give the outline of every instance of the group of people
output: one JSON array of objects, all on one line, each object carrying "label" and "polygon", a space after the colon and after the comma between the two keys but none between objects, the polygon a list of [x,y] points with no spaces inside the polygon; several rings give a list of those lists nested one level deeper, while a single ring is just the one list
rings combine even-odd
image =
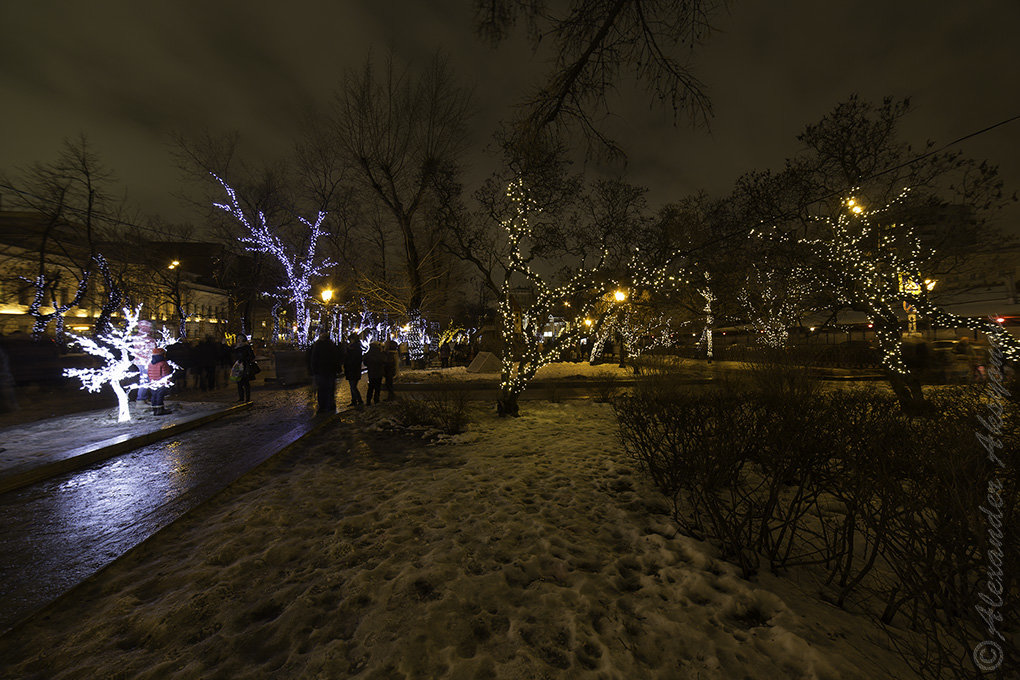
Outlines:
[{"label": "group of people", "polygon": [[[384,387],[390,400],[395,396],[393,383],[397,368],[399,347],[395,341],[373,342],[364,353],[360,336],[354,332],[341,344],[334,343],[327,331],[321,331],[307,353],[308,367],[316,387],[319,413],[334,413],[336,409],[336,380],[341,373],[350,385],[351,405],[360,409],[366,404],[379,403]],[[170,362],[180,365],[168,348],[157,347],[150,322],[140,321],[138,334],[132,347],[133,359],[139,373],[139,385],[135,399],[150,405],[154,416],[169,413],[163,401],[170,388],[167,378],[174,372]],[[259,371],[252,346],[243,340],[234,348],[227,348],[227,357],[235,361],[229,375],[238,387],[238,402],[251,402],[251,381]],[[199,374],[201,389],[215,389],[215,367],[220,361],[219,344],[207,338],[195,348],[199,356],[209,357],[211,361],[189,366]],[[368,386],[364,399],[358,387],[363,373],[367,373]],[[180,387],[186,376],[180,375],[172,378]],[[207,371],[207,363],[214,368]]]},{"label": "group of people", "polygon": [[[251,402],[251,382],[258,370],[254,352],[250,344],[244,338],[234,349],[207,337],[193,348],[187,343],[176,343],[165,348],[157,346],[151,322],[142,319],[138,326],[138,332],[132,345],[132,359],[139,373],[139,385],[134,400],[151,405],[153,415],[160,416],[170,414],[163,401],[171,388],[182,389],[186,381],[186,371],[190,370],[198,376],[197,386],[204,391],[216,389],[216,373],[219,366],[232,360],[242,368],[232,379],[236,382],[239,402]],[[175,375],[171,362],[179,367]],[[172,375],[172,384],[166,379]]]},{"label": "group of people", "polygon": [[[308,352],[308,365],[317,393],[317,413],[334,413],[336,409],[336,379],[341,372],[350,386],[351,400],[350,405],[360,409],[366,404],[379,403],[382,389],[386,388],[388,400],[394,397],[393,381],[396,373],[398,346],[392,339],[382,343],[373,341],[367,351],[363,352],[360,336],[356,333],[350,334],[346,341],[338,345],[331,339],[327,330],[322,330]],[[363,373],[363,366],[367,374],[368,384],[366,395],[363,400],[358,385]]]}]

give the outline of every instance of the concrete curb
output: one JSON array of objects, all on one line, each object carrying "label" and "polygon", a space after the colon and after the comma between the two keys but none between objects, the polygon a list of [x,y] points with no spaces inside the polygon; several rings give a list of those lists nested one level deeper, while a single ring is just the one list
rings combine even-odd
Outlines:
[{"label": "concrete curb", "polygon": [[[317,416],[310,421],[307,428],[294,430],[268,444],[266,448],[279,448],[206,498],[200,501],[166,524],[162,526],[103,566],[44,605],[18,618],[0,630],[0,637],[4,637],[30,620],[48,610],[59,607],[61,602],[72,595],[78,590],[160,535],[178,522],[185,519],[195,511],[220,496],[240,480],[274,460],[282,453],[289,451],[304,438],[320,432],[328,425],[339,421],[342,415],[353,409],[346,409],[340,412],[323,416]],[[251,404],[237,405],[246,406]]]},{"label": "concrete curb", "polygon": [[173,436],[237,412],[250,408],[251,402],[232,406],[222,410],[185,420],[154,431],[136,436],[123,435],[70,450],[68,457],[55,461],[49,462],[27,470],[0,477],[0,493],[5,493],[64,473],[71,472]]}]

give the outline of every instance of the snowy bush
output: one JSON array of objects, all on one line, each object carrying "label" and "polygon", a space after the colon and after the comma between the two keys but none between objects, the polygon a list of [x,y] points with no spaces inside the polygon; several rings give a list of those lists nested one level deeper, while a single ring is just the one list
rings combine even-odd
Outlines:
[{"label": "snowy bush", "polygon": [[[989,523],[984,514],[990,467],[974,436],[979,409],[988,409],[977,392],[956,388],[932,399],[938,418],[904,416],[894,397],[871,391],[834,391],[822,393],[776,366],[765,366],[764,373],[772,387],[741,392],[728,388],[691,394],[690,386],[664,372],[641,380],[631,395],[613,401],[624,447],[672,502],[675,519],[687,533],[716,542],[748,577],[764,565],[777,573],[796,566],[814,570],[825,596],[839,606],[862,607],[886,625],[899,650],[925,678],[971,677],[975,669],[968,653],[982,633],[976,613],[988,567]],[[1020,526],[1016,466],[996,478],[1001,490],[1003,526]],[[1003,589],[1016,591],[1020,577],[1020,541],[1002,547]],[[1015,407],[1003,416],[1002,451],[1014,459],[1020,446]]]},{"label": "snowy bush", "polygon": [[618,396],[620,392],[619,380],[616,373],[610,370],[601,370],[593,376],[593,382],[590,391],[592,398],[598,403],[608,403]]}]

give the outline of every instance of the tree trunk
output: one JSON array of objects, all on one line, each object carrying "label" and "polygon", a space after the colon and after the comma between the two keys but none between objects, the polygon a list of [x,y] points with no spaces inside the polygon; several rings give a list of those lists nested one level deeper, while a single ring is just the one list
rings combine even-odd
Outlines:
[{"label": "tree trunk", "polygon": [[408,305],[409,314],[419,314],[424,300],[424,290],[421,273],[421,261],[418,253],[412,228],[410,216],[400,215],[400,223],[404,241],[407,275],[411,290]]},{"label": "tree trunk", "polygon": [[118,380],[111,380],[110,383],[112,388],[116,394],[118,402],[118,422],[126,422],[130,420],[130,414],[128,398],[128,393]]},{"label": "tree trunk", "polygon": [[924,398],[919,377],[912,373],[905,375],[892,371],[888,371],[888,378],[890,385],[898,399],[901,407],[905,413],[914,414],[924,411],[928,404]]},{"label": "tree trunk", "polygon": [[518,403],[519,393],[509,389],[501,389],[499,397],[497,401],[497,414],[502,417],[508,416],[515,417],[519,417],[519,407]]}]

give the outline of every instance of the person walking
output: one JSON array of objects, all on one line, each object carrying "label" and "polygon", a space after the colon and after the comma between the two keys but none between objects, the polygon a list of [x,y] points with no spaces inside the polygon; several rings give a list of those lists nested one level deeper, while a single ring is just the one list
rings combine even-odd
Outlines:
[{"label": "person walking", "polygon": [[372,342],[368,351],[364,356],[363,362],[367,369],[368,387],[366,395],[366,404],[379,403],[382,384],[385,371],[386,357],[379,342]]},{"label": "person walking", "polygon": [[394,382],[398,361],[398,354],[399,348],[395,340],[391,339],[386,342],[384,354],[385,361],[383,368],[383,375],[387,392],[387,400],[391,400],[395,398],[394,386]]},{"label": "person walking", "polygon": [[443,342],[440,346],[438,352],[441,364],[441,368],[450,368],[451,347],[449,342]]},{"label": "person walking", "polygon": [[362,351],[360,339],[357,333],[351,333],[348,338],[348,342],[343,361],[343,368],[345,377],[349,384],[351,395],[351,401],[350,405],[360,409],[364,404],[358,388],[358,383],[360,379],[362,370]]},{"label": "person walking", "polygon": [[171,344],[166,347],[166,358],[178,366],[178,369],[174,371],[173,383],[173,389],[176,394],[185,391],[187,384],[187,374],[192,368],[192,363],[193,359],[192,352],[193,349],[186,339],[178,339],[175,343]]},{"label": "person walking", "polygon": [[235,362],[235,368],[232,368],[232,378],[235,373],[235,369],[240,365],[237,375],[238,403],[251,403],[251,380],[256,372],[256,364],[254,352],[247,339],[243,336],[233,351]]},{"label": "person walking", "polygon": [[159,382],[173,373],[173,369],[166,360],[164,348],[155,347],[153,351],[150,362],[147,368],[147,376],[150,384],[152,413],[155,416],[167,415],[171,413],[164,408],[164,397],[169,388],[164,382]]},{"label": "person walking", "polygon": [[336,413],[336,379],[342,365],[343,359],[340,348],[330,337],[327,329],[321,329],[317,339],[310,347],[308,355],[309,370],[312,375],[317,395],[317,414]]}]

